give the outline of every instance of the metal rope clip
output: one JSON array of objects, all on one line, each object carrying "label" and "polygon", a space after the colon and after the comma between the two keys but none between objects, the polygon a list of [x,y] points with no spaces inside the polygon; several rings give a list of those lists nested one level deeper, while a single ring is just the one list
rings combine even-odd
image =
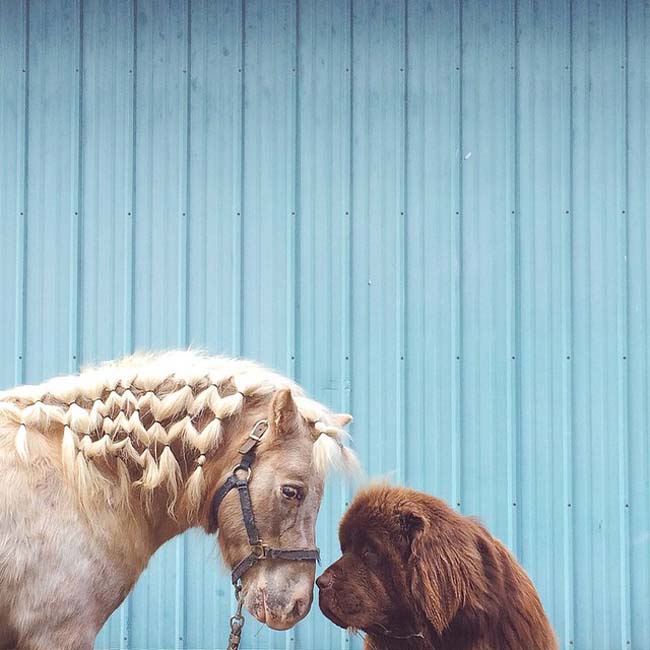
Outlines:
[{"label": "metal rope clip", "polygon": [[240,580],[235,586],[235,596],[238,604],[236,612],[230,619],[230,629],[231,631],[229,636],[227,650],[239,650],[243,626],[244,626],[245,620],[242,614],[243,602],[241,595],[242,585]]}]

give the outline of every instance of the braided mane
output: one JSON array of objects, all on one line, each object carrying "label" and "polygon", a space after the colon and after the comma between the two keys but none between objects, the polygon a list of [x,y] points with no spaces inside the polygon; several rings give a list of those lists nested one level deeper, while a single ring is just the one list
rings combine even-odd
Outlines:
[{"label": "braided mane", "polygon": [[[198,512],[204,492],[203,464],[221,444],[223,422],[243,412],[246,398],[269,396],[280,388],[289,388],[301,414],[314,429],[313,464],[317,471],[324,472],[333,465],[354,470],[357,458],[345,445],[347,435],[339,426],[332,413],[322,405],[307,398],[301,388],[291,380],[250,361],[208,355],[192,351],[173,351],[161,353],[140,353],[84,370],[79,374],[55,378],[39,385],[23,386],[0,393],[0,424],[4,419],[8,426],[0,426],[0,447],[12,436],[16,455],[25,463],[31,462],[30,437],[57,432],[61,437],[61,458],[65,477],[75,486],[82,501],[101,490],[114,496],[117,484],[118,495],[125,499],[133,486],[139,487],[146,500],[161,484],[167,488],[169,512],[173,512],[179,488],[184,481],[190,512]],[[180,467],[194,468],[190,475]]]}]

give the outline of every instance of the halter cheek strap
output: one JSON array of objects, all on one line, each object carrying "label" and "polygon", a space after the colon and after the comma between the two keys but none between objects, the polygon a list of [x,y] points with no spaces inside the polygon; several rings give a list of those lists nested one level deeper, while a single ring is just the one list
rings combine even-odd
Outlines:
[{"label": "halter cheek strap", "polygon": [[242,457],[239,463],[233,470],[231,474],[216,492],[211,503],[210,516],[210,531],[217,531],[219,507],[225,496],[233,489],[238,490],[243,520],[251,549],[251,553],[236,564],[232,571],[232,582],[236,585],[245,573],[259,561],[269,559],[279,559],[293,561],[320,561],[319,548],[286,550],[269,548],[260,538],[255,522],[249,488],[249,482],[252,475],[251,466],[255,459],[256,449],[264,434],[268,429],[268,420],[259,420],[251,431],[248,438],[239,450]]}]

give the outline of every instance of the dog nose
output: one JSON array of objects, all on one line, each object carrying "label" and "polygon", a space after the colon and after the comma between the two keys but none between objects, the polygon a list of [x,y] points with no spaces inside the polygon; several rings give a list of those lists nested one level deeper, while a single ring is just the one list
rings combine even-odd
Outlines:
[{"label": "dog nose", "polygon": [[317,586],[321,589],[326,589],[332,586],[333,581],[333,577],[331,573],[327,571],[321,575],[316,581]]}]

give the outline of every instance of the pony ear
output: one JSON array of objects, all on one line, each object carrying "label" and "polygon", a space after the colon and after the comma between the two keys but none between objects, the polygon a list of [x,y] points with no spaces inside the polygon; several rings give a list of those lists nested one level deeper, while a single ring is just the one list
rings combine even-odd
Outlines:
[{"label": "pony ear", "polygon": [[351,423],[353,419],[352,415],[345,413],[338,414],[334,414],[331,416],[337,426],[342,429],[350,423]]},{"label": "pony ear", "polygon": [[294,401],[290,389],[284,388],[277,391],[272,400],[271,405],[271,414],[275,432],[281,435],[285,435],[290,434],[297,429],[300,423],[300,415],[297,406]]},{"label": "pony ear", "polygon": [[438,634],[442,634],[456,615],[468,596],[468,581],[463,569],[462,546],[447,522],[440,521],[433,525],[428,519],[413,512],[407,512],[399,515],[403,531],[410,541],[410,556],[407,563],[407,569],[413,601],[417,603]]}]

